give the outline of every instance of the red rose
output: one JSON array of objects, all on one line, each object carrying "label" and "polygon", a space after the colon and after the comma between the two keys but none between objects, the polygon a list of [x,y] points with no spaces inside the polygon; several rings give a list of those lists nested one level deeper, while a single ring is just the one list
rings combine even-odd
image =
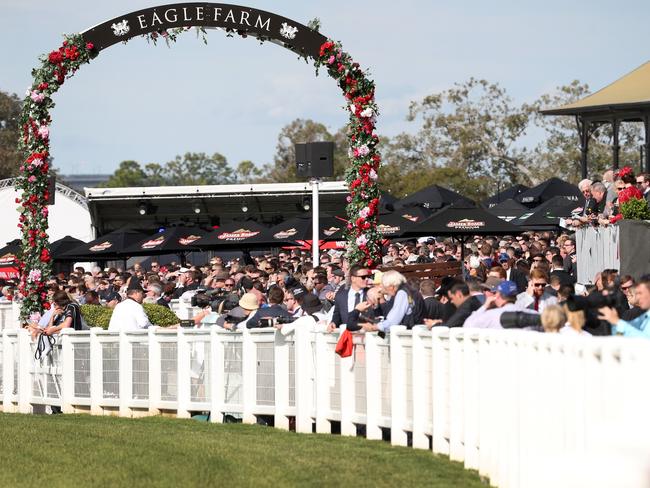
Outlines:
[{"label": "red rose", "polygon": [[49,310],[50,308],[50,303],[48,302],[44,302],[43,305],[43,307],[45,310]]},{"label": "red rose", "polygon": [[61,52],[57,51],[53,51],[49,54],[48,59],[51,64],[61,64],[63,61],[63,55]]},{"label": "red rose", "polygon": [[45,82],[38,84],[38,90],[42,91],[47,89],[49,85],[49,84]]},{"label": "red rose", "polygon": [[48,250],[47,249],[43,249],[40,255],[40,258],[39,258],[41,262],[46,263],[50,261],[50,254]]},{"label": "red rose", "polygon": [[89,43],[86,44],[86,49],[89,50],[89,51],[94,49],[94,44],[89,42]]},{"label": "red rose", "polygon": [[79,57],[79,53],[76,46],[71,46],[73,47],[67,48],[64,51],[66,59],[75,60]]}]

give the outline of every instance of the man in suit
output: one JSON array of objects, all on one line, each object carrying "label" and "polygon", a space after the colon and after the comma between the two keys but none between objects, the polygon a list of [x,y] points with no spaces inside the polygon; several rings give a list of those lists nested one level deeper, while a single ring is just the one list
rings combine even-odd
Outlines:
[{"label": "man in suit", "polygon": [[577,278],[576,251],[575,239],[571,238],[565,240],[563,245],[565,253],[565,256],[563,260],[563,264],[564,270],[568,273],[575,279]]},{"label": "man in suit", "polygon": [[456,310],[452,316],[446,321],[426,319],[424,321],[429,328],[433,326],[458,327],[462,327],[465,321],[473,312],[481,307],[481,303],[476,297],[471,295],[469,287],[465,282],[459,282],[452,285],[448,293],[450,301],[455,305]]},{"label": "man in suit", "polygon": [[444,305],[435,297],[435,284],[432,280],[426,279],[421,281],[420,286],[420,292],[424,300],[424,318],[431,319],[440,319],[444,320],[446,318]]},{"label": "man in suit", "polygon": [[518,292],[520,293],[526,290],[528,281],[526,275],[520,271],[514,266],[515,260],[506,253],[499,254],[499,262],[503,268],[506,272],[505,280],[514,282],[516,284]]},{"label": "man in suit", "polygon": [[348,320],[349,314],[357,305],[366,300],[366,289],[372,277],[370,269],[359,264],[355,264],[350,267],[350,285],[342,288],[337,292],[334,301],[334,308],[331,322],[328,326],[328,331],[332,332],[342,324],[347,324]]},{"label": "man in suit", "polygon": [[560,285],[574,285],[576,281],[574,277],[564,269],[564,262],[563,258],[559,255],[553,255],[551,262],[552,269],[549,277],[558,276]]},{"label": "man in suit", "polygon": [[644,197],[646,201],[650,206],[650,175],[646,173],[641,173],[636,178],[636,185],[638,189],[642,192]]}]

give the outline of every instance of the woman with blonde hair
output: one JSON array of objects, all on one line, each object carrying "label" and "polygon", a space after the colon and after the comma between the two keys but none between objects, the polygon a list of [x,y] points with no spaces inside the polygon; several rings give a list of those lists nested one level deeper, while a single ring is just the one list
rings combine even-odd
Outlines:
[{"label": "woman with blonde hair", "polygon": [[565,325],[567,321],[567,317],[564,308],[558,305],[549,305],[541,312],[541,321],[544,332],[549,333],[558,333]]}]

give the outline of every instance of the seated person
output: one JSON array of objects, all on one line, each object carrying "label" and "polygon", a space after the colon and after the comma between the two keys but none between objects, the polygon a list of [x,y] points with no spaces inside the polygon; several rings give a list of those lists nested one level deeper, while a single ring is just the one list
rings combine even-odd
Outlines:
[{"label": "seated person", "polygon": [[246,327],[249,328],[258,328],[267,326],[259,319],[275,318],[280,317],[291,318],[292,314],[290,313],[282,306],[284,298],[284,293],[279,286],[273,286],[268,293],[268,300],[269,306],[258,310],[255,313],[251,318],[247,320]]}]

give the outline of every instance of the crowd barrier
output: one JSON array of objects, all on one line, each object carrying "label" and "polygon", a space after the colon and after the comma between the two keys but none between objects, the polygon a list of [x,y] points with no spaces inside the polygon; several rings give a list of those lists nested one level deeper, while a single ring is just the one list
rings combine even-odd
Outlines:
[{"label": "crowd barrier", "polygon": [[44,405],[60,407],[63,412],[133,417],[166,414],[188,419],[195,412],[209,412],[212,423],[240,417],[246,423],[273,419],[275,427],[304,433],[340,431],[343,436],[363,435],[370,439],[390,439],[391,444],[429,450],[461,462],[500,487],[546,487],[551,486],[630,487],[647,486],[650,446],[648,431],[650,399],[646,376],[650,368],[650,342],[620,338],[578,338],[522,331],[427,328],[418,326],[413,329],[393,328],[388,341],[372,333],[356,336],[353,356],[341,359],[334,351],[338,335],[299,329],[286,336],[273,329],[252,329],[237,333],[219,329],[161,329],[116,333],[99,330],[62,332],[51,353],[41,360],[34,360],[35,345],[25,329],[4,329],[0,351],[0,399],[3,412],[39,412]]}]

